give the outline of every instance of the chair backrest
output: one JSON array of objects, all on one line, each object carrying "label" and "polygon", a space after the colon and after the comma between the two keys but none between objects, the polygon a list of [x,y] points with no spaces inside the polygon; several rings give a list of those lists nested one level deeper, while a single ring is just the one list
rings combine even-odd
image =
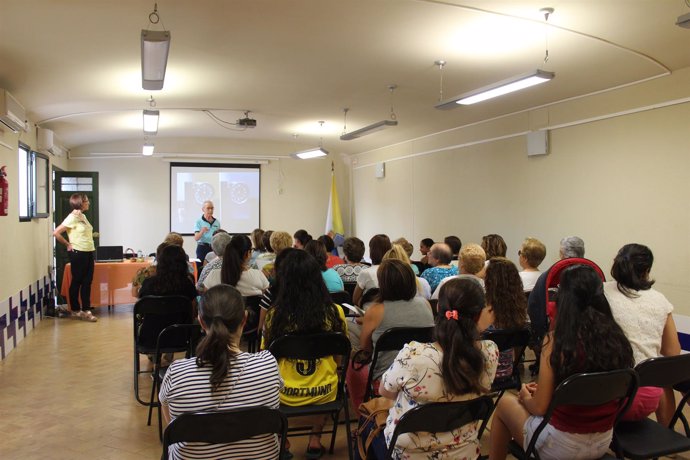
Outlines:
[{"label": "chair backrest", "polygon": [[407,412],[399,419],[392,436],[388,450],[388,458],[392,458],[392,454],[398,437],[402,434],[410,432],[418,432],[441,433],[451,431],[474,421],[488,421],[493,409],[493,400],[488,396],[482,396],[475,399],[463,401],[452,402],[432,403],[420,405]]},{"label": "chair backrest", "polygon": [[156,345],[154,363],[157,363],[160,356],[166,349],[185,350],[188,358],[196,355],[196,348],[198,344],[203,336],[204,332],[199,324],[173,324],[163,329],[159,334]]},{"label": "chair backrest", "polygon": [[344,282],[344,290],[350,294],[350,296],[352,296],[357,285],[357,283],[355,282]]},{"label": "chair backrest", "polygon": [[528,459],[534,450],[539,434],[548,423],[554,411],[558,406],[565,405],[596,406],[605,404],[614,401],[618,402],[615,419],[616,423],[620,417],[630,406],[638,387],[638,375],[633,369],[621,369],[606,372],[574,374],[560,383],[554,392],[550,404],[542,421],[534,432],[528,447],[525,451]]},{"label": "chair backrest", "polygon": [[546,312],[551,324],[551,329],[553,329],[557,309],[556,300],[549,294],[556,292],[559,285],[562,272],[567,268],[574,265],[587,265],[593,268],[604,282],[606,281],[605,275],[599,266],[591,260],[583,258],[567,258],[557,262],[550,268],[547,276],[545,288],[546,290],[545,296],[546,300]]},{"label": "chair backrest", "polygon": [[330,296],[333,303],[340,305],[344,303],[352,304],[352,296],[349,292],[345,291],[331,292]]},{"label": "chair backrest", "polygon": [[260,311],[260,302],[263,296],[261,295],[254,296],[247,296],[243,298],[248,315],[247,321],[244,328],[243,333],[251,332],[256,331],[259,323]]},{"label": "chair backrest", "polygon": [[639,386],[667,387],[671,387],[681,382],[690,380],[690,354],[682,354],[677,356],[659,357],[651,358],[641,362],[635,368],[639,378]]},{"label": "chair backrest", "polygon": [[374,370],[378,361],[379,354],[386,351],[398,351],[402,349],[404,345],[412,341],[416,341],[422,343],[427,343],[432,342],[434,327],[396,327],[388,329],[381,334],[374,347],[368,375],[364,400],[368,400],[373,393],[372,383]]},{"label": "chair backrest", "polygon": [[492,387],[493,391],[498,391],[508,388],[514,388],[519,389],[521,384],[521,380],[519,364],[523,357],[531,338],[531,332],[529,328],[521,328],[523,329],[501,330],[486,330],[482,335],[482,339],[493,341],[497,346],[500,352],[508,351],[514,349],[512,368],[511,374],[500,379],[496,378]]},{"label": "chair backrest", "polygon": [[279,410],[266,407],[251,407],[247,408],[205,413],[184,413],[177,417],[166,429],[163,436],[163,459],[167,459],[169,446],[176,443],[185,442],[202,442],[214,444],[230,443],[264,434],[276,434],[280,436],[281,448],[280,454],[283,454],[283,444],[286,437],[288,424],[285,417]]},{"label": "chair backrest", "polygon": [[193,320],[193,309],[191,300],[182,296],[146,296],[135,302],[133,317],[133,334],[135,342],[138,347],[150,348],[154,348],[160,332],[168,326],[175,324],[191,324]]}]

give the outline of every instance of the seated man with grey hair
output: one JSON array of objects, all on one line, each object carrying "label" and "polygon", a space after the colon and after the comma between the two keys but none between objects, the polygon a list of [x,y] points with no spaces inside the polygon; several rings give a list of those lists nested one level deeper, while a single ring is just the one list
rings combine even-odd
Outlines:
[{"label": "seated man with grey hair", "polygon": [[[531,323],[532,336],[535,346],[539,347],[545,334],[548,332],[548,319],[546,311],[546,281],[551,268],[542,273],[537,280],[529,296],[528,303],[528,312]],[[585,253],[584,241],[580,238],[576,236],[569,236],[564,238],[560,241],[559,260],[571,258],[583,258]]]},{"label": "seated man with grey hair", "polygon": [[217,232],[212,238],[211,247],[213,251],[217,256],[217,257],[205,265],[198,278],[196,286],[197,290],[201,293],[205,290],[203,283],[210,272],[215,269],[220,269],[222,266],[223,254],[232,237],[226,232]]},{"label": "seated man with grey hair", "polygon": [[445,278],[457,275],[459,270],[451,265],[452,253],[450,246],[444,243],[434,243],[427,254],[428,260],[431,267],[424,270],[420,277],[428,282],[430,286],[431,292],[435,291],[441,281]]}]

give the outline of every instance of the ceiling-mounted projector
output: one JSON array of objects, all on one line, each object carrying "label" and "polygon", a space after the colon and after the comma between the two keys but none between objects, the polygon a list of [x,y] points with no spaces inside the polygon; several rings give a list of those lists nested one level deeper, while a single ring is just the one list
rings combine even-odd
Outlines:
[{"label": "ceiling-mounted projector", "polygon": [[255,119],[252,119],[248,117],[246,117],[237,120],[237,125],[243,127],[253,128],[257,126],[257,123]]},{"label": "ceiling-mounted projector", "polygon": [[685,28],[690,29],[690,13],[687,13],[687,14],[679,16],[677,19],[676,25]]}]

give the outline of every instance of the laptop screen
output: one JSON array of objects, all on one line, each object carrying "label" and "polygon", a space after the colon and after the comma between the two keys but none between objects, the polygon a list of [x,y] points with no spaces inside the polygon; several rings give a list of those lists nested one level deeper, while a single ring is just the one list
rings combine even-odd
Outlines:
[{"label": "laptop screen", "polygon": [[98,246],[96,252],[96,261],[102,262],[123,261],[123,246]]}]

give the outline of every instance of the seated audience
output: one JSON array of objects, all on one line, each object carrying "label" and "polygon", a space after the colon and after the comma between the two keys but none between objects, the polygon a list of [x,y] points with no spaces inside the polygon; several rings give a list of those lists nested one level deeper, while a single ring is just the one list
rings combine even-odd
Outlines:
[{"label": "seated audience", "polygon": [[434,240],[430,238],[425,238],[421,240],[420,245],[420,253],[422,254],[422,258],[420,260],[422,264],[427,265],[428,265],[428,253],[434,243]]},{"label": "seated audience", "polygon": [[[636,365],[649,358],[660,356],[670,356],[679,355],[681,348],[672,314],[673,306],[662,293],[652,288],[655,281],[649,278],[653,262],[653,254],[647,246],[636,244],[627,244],[620,249],[613,262],[611,273],[614,280],[604,283],[604,293],[609,303],[614,318],[630,341]],[[665,390],[657,387],[640,387],[636,395],[633,404],[625,415],[623,420],[641,420],[656,410],[656,419],[665,425],[669,423],[675,410],[675,400],[672,388]]]},{"label": "seated audience", "polygon": [[[393,259],[384,259],[377,272],[379,292],[379,296],[376,302],[368,308],[363,319],[360,341],[360,348],[366,351],[372,351],[381,335],[387,330],[394,327],[428,327],[433,326],[434,322],[432,311],[428,302],[417,294],[416,278],[409,264]],[[378,382],[395,357],[396,352],[384,352],[379,354],[375,369],[370,370],[373,376],[374,388],[378,388]],[[365,388],[360,385],[349,386],[351,399],[357,408],[364,395]]]},{"label": "seated audience", "polygon": [[[399,260],[407,264],[412,268],[414,268],[414,266],[411,262],[406,252],[400,244],[393,244],[391,249],[387,251],[382,260],[391,259]],[[416,276],[415,281],[417,285],[418,294],[428,300],[430,297],[432,292],[429,284],[425,279],[417,277]]]},{"label": "seated audience", "polygon": [[529,292],[533,290],[535,284],[541,274],[538,267],[546,256],[546,247],[542,242],[534,238],[526,238],[522,244],[521,248],[518,252],[519,259],[519,263],[523,270],[519,272],[521,278],[523,283],[524,292]]},{"label": "seated audience", "polygon": [[326,248],[322,242],[318,240],[312,240],[305,245],[304,250],[315,258],[316,261],[320,268],[323,279],[327,289],[330,292],[340,292],[344,290],[344,284],[342,280],[335,270],[328,268],[326,264],[327,260],[327,255]]},{"label": "seated audience", "polygon": [[[460,252],[459,266],[458,269],[459,274],[454,276],[460,278],[468,277],[475,280],[484,288],[484,280],[479,276],[482,272],[484,268],[486,258],[484,250],[477,244],[471,243],[473,244],[467,244]],[[431,299],[438,299],[440,288],[443,284],[454,277],[453,277],[449,277],[442,280],[439,284],[437,289],[433,293]]]},{"label": "seated audience", "polygon": [[227,245],[223,257],[223,261],[220,269],[215,269],[209,273],[204,282],[204,287],[207,289],[221,283],[236,287],[244,297],[260,295],[269,287],[269,282],[260,270],[249,268],[248,262],[251,256],[252,247],[250,239],[245,235],[240,234],[233,236]]},{"label": "seated audience", "polygon": [[386,252],[391,249],[392,245],[388,236],[384,234],[377,234],[372,237],[369,242],[369,253],[372,263],[371,267],[362,270],[357,279],[357,283],[353,295],[353,300],[356,305],[361,306],[361,297],[366,290],[373,288],[378,287],[377,271],[383,257]]},{"label": "seated audience", "polygon": [[481,246],[484,250],[486,254],[487,261],[495,257],[506,257],[507,251],[507,246],[504,240],[500,235],[496,234],[489,234],[482,237],[482,241]]},{"label": "seated audience", "polygon": [[[222,256],[222,251],[219,256],[219,254],[216,254],[212,249],[206,256],[204,261],[203,262],[203,267],[205,268],[208,264]],[[216,229],[213,233],[213,237],[214,236],[218,234],[223,233],[227,234],[228,233],[224,230],[219,228],[220,229]]]},{"label": "seated audience", "polygon": [[212,252],[218,256],[207,264],[204,267],[199,275],[196,287],[199,292],[203,292],[204,288],[204,282],[209,274],[214,270],[220,270],[223,262],[223,254],[232,237],[228,233],[223,231],[224,232],[216,232],[212,238],[211,246],[212,248]]},{"label": "seated audience", "polygon": [[458,267],[459,263],[459,256],[460,250],[462,246],[462,243],[459,237],[451,235],[444,238],[444,243],[450,247],[452,254],[451,265]]},{"label": "seated audience", "polygon": [[[275,409],[279,408],[279,393],[282,383],[275,358],[268,352],[250,353],[242,352],[240,348],[241,333],[246,319],[244,303],[240,293],[235,288],[225,285],[219,285],[207,290],[200,303],[198,319],[206,334],[197,348],[197,357],[175,361],[168,369],[163,380],[159,394],[164,426],[185,412],[210,412],[258,406],[266,406]],[[169,452],[171,459],[193,458],[245,458],[278,460],[279,443],[276,435],[268,434],[229,444],[179,443],[171,446]]]},{"label": "seated audience", "polygon": [[257,257],[266,252],[266,250],[263,241],[264,230],[257,228],[252,231],[250,236],[252,241],[253,249],[251,257],[249,263],[250,267],[257,268],[255,265]]},{"label": "seated audience", "polygon": [[150,295],[163,296],[178,295],[186,297],[196,303],[197,292],[192,279],[188,271],[187,256],[180,246],[172,245],[167,245],[162,250],[160,255],[157,259],[156,272],[154,275],[144,280],[139,291],[139,298]]},{"label": "seated audience", "polygon": [[294,233],[293,238],[294,236],[294,243],[293,247],[297,249],[304,249],[307,243],[313,239],[311,235],[304,229],[300,229]]},{"label": "seated audience", "polygon": [[344,283],[355,283],[362,270],[368,266],[361,262],[365,251],[365,249],[363,241],[355,237],[350,237],[344,240],[343,248],[344,256],[345,256],[344,263],[336,265],[333,268],[340,276]]},{"label": "seated audience", "polygon": [[332,238],[328,235],[321,235],[318,239],[325,247],[327,254],[327,259],[326,264],[327,268],[333,268],[335,265],[344,263],[343,259],[338,256],[335,250],[335,244]]},{"label": "seated audience", "polygon": [[273,292],[277,292],[275,281],[278,263],[281,254],[287,249],[292,248],[293,240],[289,233],[282,231],[277,231],[271,235],[270,245],[275,248],[276,257],[275,262],[265,265],[263,272],[273,287],[266,289],[260,302],[260,307],[259,330],[263,330],[266,315],[268,310],[273,304]]},{"label": "seated audience", "polygon": [[[546,281],[550,268],[540,274],[528,298],[528,313],[530,318],[533,340],[539,345],[549,328],[546,310]],[[583,258],[585,254],[584,240],[576,236],[570,236],[564,238],[560,241],[559,258],[561,260],[569,258]]]},{"label": "seated audience", "polygon": [[[623,331],[614,319],[603,291],[602,281],[591,266],[577,265],[568,268],[562,272],[558,297],[558,313],[554,330],[545,339],[542,346],[540,370],[536,383],[523,384],[517,398],[512,394],[505,394],[500,400],[494,413],[491,429],[490,458],[494,460],[505,459],[511,438],[525,449],[535,429],[540,423],[550,403],[555,389],[559,384],[572,375],[585,372],[600,372],[633,367],[634,363],[632,348]],[[590,459],[599,458],[606,453],[612,438],[613,425],[618,405],[617,400],[600,406],[561,406],[554,411],[549,423],[539,437],[545,441],[535,444],[540,458],[577,459]]]},{"label": "seated audience", "polygon": [[[332,331],[347,334],[347,327],[345,317],[341,307],[333,304],[324,282],[317,261],[306,252],[294,249],[286,249],[277,256],[277,290],[273,304],[266,317],[265,333],[262,342],[262,349],[266,349],[272,341],[286,334],[309,334]],[[285,383],[280,395],[280,403],[291,406],[326,403],[334,400],[337,394],[337,367],[334,358],[315,360],[314,365],[304,369],[302,363],[292,360],[282,359],[278,361],[280,373]],[[313,432],[309,439],[306,458],[319,459],[326,450],[320,443],[320,434],[314,434],[321,431],[325,422],[325,416],[314,421]],[[319,391],[323,388],[331,388],[328,392]]]},{"label": "seated audience", "polygon": [[184,241],[182,235],[176,232],[171,232],[166,235],[166,236],[163,242],[172,245],[183,247],[184,243]]},{"label": "seated audience", "polygon": [[392,244],[397,244],[401,246],[404,250],[407,256],[410,261],[413,271],[417,277],[420,275],[419,267],[411,262],[411,259],[414,249],[413,245],[406,238],[402,237],[392,242]]},{"label": "seated audience", "polygon": [[[435,322],[435,343],[410,342],[402,349],[383,376],[379,390],[382,396],[396,401],[389,411],[388,420],[382,436],[375,438],[372,444],[375,457],[379,459],[389,458],[385,455],[397,422],[406,412],[420,405],[438,402],[460,401],[474,399],[489,391],[497,367],[498,349],[492,341],[480,340],[480,332],[490,324],[491,319],[485,304],[483,291],[477,282],[467,279],[453,279],[444,285],[439,297],[439,312]],[[478,435],[479,424],[471,422],[449,432],[437,433],[418,432],[401,435],[396,441],[393,458],[417,459],[477,459],[480,446]]]},{"label": "seated audience", "polygon": [[[293,240],[289,233],[282,231],[276,231],[271,234],[270,239],[270,245],[276,258],[283,250],[292,247]],[[262,271],[271,283],[275,276],[274,269],[274,262],[263,265]]]},{"label": "seated audience", "polygon": [[152,276],[156,273],[156,263],[160,256],[163,249],[169,245],[169,243],[164,242],[157,246],[156,255],[156,259],[151,265],[142,268],[137,271],[132,281],[132,297],[139,297],[139,291],[144,280]]},{"label": "seated audience", "polygon": [[451,265],[452,252],[449,246],[444,243],[435,243],[427,255],[430,267],[421,274],[421,278],[426,280],[429,284],[432,292],[436,290],[440,282],[445,278],[458,275],[458,268]]},{"label": "seated audience", "polygon": [[[522,283],[516,266],[509,260],[503,257],[493,257],[486,269],[485,282],[486,299],[487,305],[492,311],[494,317],[493,328],[504,330],[512,330],[523,329],[528,325],[527,300],[524,294]],[[499,364],[496,374],[496,379],[508,377],[512,375],[513,370],[514,350],[510,349],[500,353]]]},{"label": "seated audience", "polygon": [[275,260],[276,255],[273,250],[270,244],[270,238],[273,232],[274,231],[269,230],[263,233],[262,240],[262,244],[265,251],[258,255],[254,261],[252,268],[256,268],[262,271],[266,264],[273,263]]}]

